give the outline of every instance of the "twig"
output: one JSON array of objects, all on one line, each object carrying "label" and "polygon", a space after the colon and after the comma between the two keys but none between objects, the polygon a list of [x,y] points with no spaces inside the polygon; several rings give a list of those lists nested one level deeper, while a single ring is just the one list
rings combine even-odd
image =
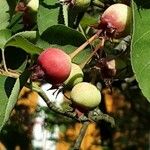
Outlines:
[{"label": "twig", "polygon": [[2,69],[0,69],[0,75],[1,75],[14,78],[18,78],[20,75],[20,73],[13,71],[9,71],[11,70],[7,71],[9,70],[5,71]]},{"label": "twig", "polygon": [[62,110],[62,109],[55,106],[50,100],[42,89],[36,85],[33,85],[32,87],[32,91],[33,90],[39,94],[45,102],[50,110],[51,110],[57,113],[65,116],[75,120],[79,122],[82,122],[93,121],[97,122],[101,120],[105,120],[105,121],[110,123],[112,126],[112,128],[115,124],[115,122],[113,118],[106,114],[103,114],[100,110],[100,113],[98,113],[93,110],[88,117],[84,115],[80,117],[78,117],[75,113],[67,111]]},{"label": "twig", "polygon": [[82,121],[86,121],[90,120],[86,117],[82,117],[78,118],[76,115],[76,114],[73,113],[68,111],[65,111],[60,108],[55,106],[49,99],[43,90],[39,87],[33,86],[32,89],[40,95],[47,105],[49,109],[55,112],[68,117],[76,120],[77,121],[84,122]]},{"label": "twig", "polygon": [[96,116],[91,116],[91,118],[92,120],[97,122],[101,120],[105,120],[106,122],[111,123],[111,127],[114,127],[115,126],[115,122],[114,118],[113,118],[108,115],[101,112],[101,113]]},{"label": "twig", "polygon": [[76,140],[74,145],[73,150],[79,150],[81,146],[81,144],[85,135],[87,129],[89,124],[91,123],[87,121],[88,122],[84,122],[80,131],[79,135]]}]

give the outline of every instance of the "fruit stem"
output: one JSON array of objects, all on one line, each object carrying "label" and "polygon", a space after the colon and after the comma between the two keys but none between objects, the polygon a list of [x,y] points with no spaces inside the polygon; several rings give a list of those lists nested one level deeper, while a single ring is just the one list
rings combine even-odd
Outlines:
[{"label": "fruit stem", "polygon": [[88,45],[92,42],[97,38],[99,37],[99,33],[94,34],[90,39],[89,39],[79,47],[73,52],[70,54],[71,59],[72,59],[80,52]]},{"label": "fruit stem", "polygon": [[90,60],[95,54],[96,52],[104,47],[105,40],[106,39],[102,37],[101,39],[102,39],[100,44],[98,44],[98,45],[95,49],[86,60],[87,61],[85,61],[79,65],[82,70],[84,67]]},{"label": "fruit stem", "polygon": [[7,73],[8,71],[7,66],[6,66],[5,53],[4,55],[5,52],[3,48],[2,51],[2,58],[4,69]]}]

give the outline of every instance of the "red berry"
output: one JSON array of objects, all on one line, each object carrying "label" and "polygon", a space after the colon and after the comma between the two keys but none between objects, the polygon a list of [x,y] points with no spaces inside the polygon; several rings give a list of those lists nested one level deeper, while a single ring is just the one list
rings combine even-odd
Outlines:
[{"label": "red berry", "polygon": [[124,4],[118,3],[119,4],[114,4],[107,8],[102,15],[100,19],[100,26],[103,28],[105,28],[106,32],[110,32],[107,34],[115,34],[115,36],[117,36],[123,34],[129,34],[130,29],[131,15],[131,8],[128,6]]},{"label": "red berry", "polygon": [[39,55],[38,59],[38,63],[43,71],[44,71],[46,78],[53,84],[58,84],[63,82],[69,77],[71,70],[71,60],[69,56],[63,51],[61,49],[55,48],[47,48]]}]

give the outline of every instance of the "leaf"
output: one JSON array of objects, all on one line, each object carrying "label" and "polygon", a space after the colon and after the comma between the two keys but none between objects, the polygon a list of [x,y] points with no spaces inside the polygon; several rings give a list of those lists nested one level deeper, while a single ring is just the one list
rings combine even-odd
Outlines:
[{"label": "leaf", "polygon": [[0,30],[0,47],[1,49],[4,48],[5,45],[7,41],[11,36],[11,31],[7,29],[4,29]]},{"label": "leaf", "polygon": [[16,6],[18,2],[18,0],[12,0],[14,1],[10,0],[7,0],[7,2],[9,6],[9,13],[11,18],[13,14],[14,14]]},{"label": "leaf", "polygon": [[[20,71],[20,70],[24,70],[27,64],[27,53],[34,54],[39,54],[42,50],[42,49],[34,45],[35,41],[36,41],[37,37],[38,36],[36,31],[27,31],[23,32],[20,32],[16,34],[7,40],[7,41],[4,48],[5,48],[5,54],[6,64],[8,68],[14,69]],[[14,46],[16,47],[11,47]]]},{"label": "leaf", "polygon": [[29,76],[29,72],[25,72],[17,79],[15,79],[3,76],[0,77],[0,98],[1,96],[0,103],[0,131],[2,128],[8,120],[13,108],[14,108],[15,105],[19,94],[20,89],[21,89],[26,82]]},{"label": "leaf", "polygon": [[28,61],[27,57],[28,59],[27,53],[23,50],[19,48],[13,47],[7,47],[5,50],[5,56],[6,64],[7,68],[14,70],[16,70],[20,72],[20,71],[22,72],[26,67]]},{"label": "leaf", "polygon": [[28,40],[29,41],[33,43],[35,43],[36,39],[38,38],[38,34],[37,31],[26,31],[22,32],[18,32],[17,34],[14,35],[17,36],[19,35],[22,36]]},{"label": "leaf", "polygon": [[[50,0],[52,1],[48,0],[43,0],[44,4],[49,5],[55,5],[56,4],[56,0]],[[58,2],[59,2],[59,1],[58,0]]]},{"label": "leaf", "polygon": [[0,3],[0,30],[3,29],[5,29],[9,24],[10,15],[9,14],[9,6],[7,2],[7,0],[1,0]]},{"label": "leaf", "polygon": [[86,28],[90,26],[88,25],[92,25],[97,24],[97,20],[99,19],[99,14],[97,17],[96,15],[94,16],[88,15],[90,14],[85,13],[85,14],[81,21],[80,22],[81,25],[83,29],[87,29]]},{"label": "leaf", "polygon": [[[35,35],[34,34],[30,32],[30,34],[29,33],[27,34],[27,32],[24,32],[24,35],[23,33],[19,33],[13,36],[9,39],[5,45],[5,47],[10,46],[14,46],[20,48],[24,50],[28,53],[33,54],[39,54],[42,50],[42,49],[36,46],[32,43],[28,41],[25,37],[28,37],[26,36],[31,34]],[[35,36],[31,37],[30,36],[30,40],[32,39],[33,41],[33,37]]]},{"label": "leaf", "polygon": [[[49,28],[41,35],[41,39],[39,39],[36,44],[42,48],[51,47],[55,47],[63,49],[68,54],[72,52],[78,47],[83,44],[86,40],[84,36],[79,32],[71,28],[67,27],[63,25],[56,25]],[[88,57],[90,53],[90,49],[88,48],[87,48],[73,59],[74,62],[79,64],[80,63],[84,61]]]},{"label": "leaf", "polygon": [[86,41],[84,36],[79,32],[69,27],[67,27],[63,25],[57,25],[53,26],[49,28],[44,32],[43,33],[40,37],[51,44],[64,45],[71,45],[77,47],[79,46]]},{"label": "leaf", "polygon": [[11,28],[12,33],[14,34],[18,32],[23,30],[24,26],[23,21],[23,12],[18,12],[16,13],[12,16],[12,17],[10,21],[10,23],[8,27],[10,30]]},{"label": "leaf", "polygon": [[49,4],[46,0],[46,2],[43,2],[40,4],[37,16],[37,22],[40,35],[49,27],[54,25],[58,24],[59,20],[59,14],[60,4],[57,2],[56,4],[56,0],[51,0],[50,2],[49,0]]},{"label": "leaf", "polygon": [[136,81],[137,80],[142,91],[144,95],[148,100],[150,103],[150,84],[149,80],[150,76],[150,36],[150,26],[149,22],[150,18],[150,1],[145,0],[143,1],[138,0],[134,0],[132,1],[133,15],[133,30],[131,47],[132,47],[131,55],[131,59],[132,67],[136,77]]}]

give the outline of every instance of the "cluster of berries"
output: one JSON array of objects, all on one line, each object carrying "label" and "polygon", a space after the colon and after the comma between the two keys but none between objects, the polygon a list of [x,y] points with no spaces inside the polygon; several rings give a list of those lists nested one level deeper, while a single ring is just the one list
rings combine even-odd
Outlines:
[{"label": "cluster of berries", "polygon": [[[70,95],[72,102],[73,103],[78,107],[82,108],[86,110],[90,110],[93,109],[98,106],[101,100],[101,94],[100,92],[95,85],[92,84],[87,82],[83,82],[84,73],[83,72],[79,65],[76,64],[71,62],[71,57],[62,50],[57,48],[46,48],[39,56],[37,62],[37,71],[40,72],[40,77],[44,77],[47,81],[54,85],[63,85],[67,88],[71,89]],[[129,29],[131,14],[131,9],[129,6],[122,4],[114,4],[107,8],[101,16],[100,19],[99,26],[99,30],[102,30],[104,34],[106,32],[105,36],[109,35],[113,35],[115,37],[125,34]]]}]

